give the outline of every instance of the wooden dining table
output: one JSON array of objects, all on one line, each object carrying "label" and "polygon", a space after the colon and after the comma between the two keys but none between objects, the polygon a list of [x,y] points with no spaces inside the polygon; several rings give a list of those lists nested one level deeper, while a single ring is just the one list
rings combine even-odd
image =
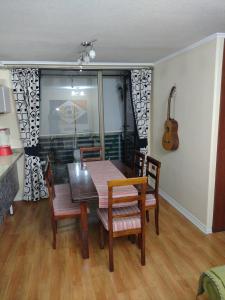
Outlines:
[{"label": "wooden dining table", "polygon": [[[99,197],[96,187],[93,181],[91,176],[90,171],[85,163],[70,163],[66,166],[68,167],[69,178],[72,198],[72,202],[79,202],[81,211],[81,215],[80,219],[81,225],[81,242],[82,254],[83,258],[89,258],[88,232],[88,216],[87,212],[88,202],[94,201],[98,201]],[[111,161],[114,166],[127,178],[132,177],[132,172],[131,168],[130,168],[120,161]],[[107,170],[104,171],[107,172]],[[107,182],[104,183],[107,184]]]}]

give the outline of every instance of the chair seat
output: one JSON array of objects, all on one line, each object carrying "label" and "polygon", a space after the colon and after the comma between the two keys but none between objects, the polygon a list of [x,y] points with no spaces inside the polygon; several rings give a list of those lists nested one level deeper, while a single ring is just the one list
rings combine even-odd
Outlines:
[{"label": "chair seat", "polygon": [[[113,231],[120,231],[138,228],[141,228],[141,220],[140,216],[130,216],[132,217],[122,218],[117,218],[113,219]],[[139,208],[136,206],[129,206],[131,207],[127,207],[115,208],[113,210],[113,214],[115,215],[123,214],[136,213],[140,212]],[[99,208],[101,209],[97,209],[97,214],[106,230],[108,230],[108,209],[106,208]]]},{"label": "chair seat", "polygon": [[[81,211],[80,212],[80,207],[79,203],[73,203],[71,199],[71,198],[66,195],[56,195],[55,199],[54,197],[53,204],[54,214],[55,216],[72,215],[70,216],[76,215],[80,215]],[[90,213],[89,207],[87,212]]]},{"label": "chair seat", "polygon": [[55,194],[58,195],[66,194],[71,195],[71,192],[70,185],[67,183],[63,184],[58,184],[54,185]]},{"label": "chair seat", "polygon": [[155,206],[156,204],[156,199],[154,194],[146,194],[146,202],[145,206],[148,207]]}]

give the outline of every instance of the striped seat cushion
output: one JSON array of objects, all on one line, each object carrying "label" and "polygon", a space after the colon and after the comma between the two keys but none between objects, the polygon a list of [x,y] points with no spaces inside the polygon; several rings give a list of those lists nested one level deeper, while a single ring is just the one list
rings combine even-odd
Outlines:
[{"label": "striped seat cushion", "polygon": [[[54,214],[55,216],[72,215],[80,215],[80,207],[79,203],[73,203],[71,199],[71,198],[66,195],[58,195],[54,198],[53,203]],[[88,208],[88,213],[90,212]]]},{"label": "striped seat cushion", "polygon": [[152,206],[155,206],[156,204],[156,199],[154,194],[146,194],[146,205],[145,203],[146,207]]},{"label": "striped seat cushion", "polygon": [[[141,221],[140,216],[130,216],[132,217],[122,218],[117,218],[113,219],[113,231],[121,231],[130,229],[141,228]],[[139,208],[136,206],[132,206],[130,207],[115,208],[114,207],[113,212],[114,215],[140,212]],[[104,208],[100,208],[98,209],[97,210],[97,214],[106,230],[108,230],[108,209]]]},{"label": "striped seat cushion", "polygon": [[66,194],[71,195],[70,185],[67,183],[65,184],[60,184],[54,185],[55,194],[58,195]]}]

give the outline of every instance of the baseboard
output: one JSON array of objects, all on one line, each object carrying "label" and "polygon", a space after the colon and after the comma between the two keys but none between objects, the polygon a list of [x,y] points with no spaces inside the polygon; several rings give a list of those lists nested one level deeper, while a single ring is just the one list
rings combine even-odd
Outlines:
[{"label": "baseboard", "polygon": [[177,201],[162,190],[160,188],[159,193],[163,198],[164,199],[176,209],[193,224],[203,232],[203,233],[208,234],[212,233],[212,228],[208,227],[205,225],[189,211],[177,202]]}]

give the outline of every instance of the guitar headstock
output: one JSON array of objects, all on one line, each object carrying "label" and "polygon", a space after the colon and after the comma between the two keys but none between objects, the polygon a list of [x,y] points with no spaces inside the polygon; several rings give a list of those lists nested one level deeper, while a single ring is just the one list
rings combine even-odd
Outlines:
[{"label": "guitar headstock", "polygon": [[176,86],[173,86],[171,89],[169,97],[172,98],[175,96],[176,92]]}]

